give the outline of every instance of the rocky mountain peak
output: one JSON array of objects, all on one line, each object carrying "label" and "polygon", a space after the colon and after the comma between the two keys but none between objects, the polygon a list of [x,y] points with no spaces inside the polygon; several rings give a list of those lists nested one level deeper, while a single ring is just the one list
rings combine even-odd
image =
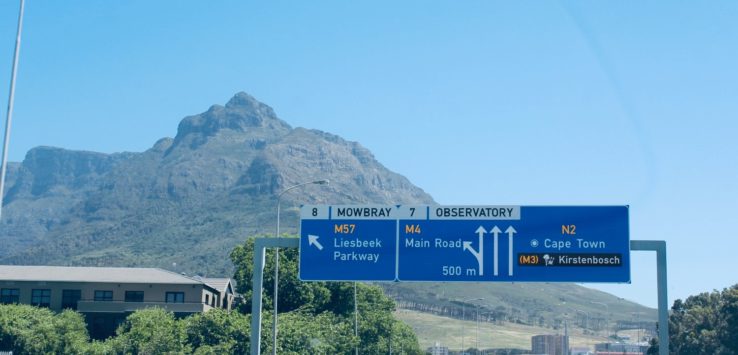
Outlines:
[{"label": "rocky mountain peak", "polygon": [[243,92],[237,92],[226,104],[226,108],[238,108],[243,109],[248,111],[261,112],[266,116],[276,118],[276,115],[271,107],[259,101],[252,96],[247,93]]},{"label": "rocky mountain peak", "polygon": [[175,142],[181,140],[185,137],[192,134],[203,136],[212,136],[223,130],[229,130],[240,132],[263,128],[284,133],[290,130],[291,126],[277,117],[273,109],[245,92],[239,92],[228,101],[225,106],[213,105],[205,112],[197,115],[186,117],[180,122]]}]

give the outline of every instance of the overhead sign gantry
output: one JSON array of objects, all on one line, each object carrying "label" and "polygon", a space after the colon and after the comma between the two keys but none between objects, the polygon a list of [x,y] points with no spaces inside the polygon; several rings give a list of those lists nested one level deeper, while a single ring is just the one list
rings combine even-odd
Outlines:
[{"label": "overhead sign gantry", "polygon": [[630,282],[628,206],[475,206],[383,205],[307,205],[301,208],[300,279],[307,281],[463,281],[537,282]]}]

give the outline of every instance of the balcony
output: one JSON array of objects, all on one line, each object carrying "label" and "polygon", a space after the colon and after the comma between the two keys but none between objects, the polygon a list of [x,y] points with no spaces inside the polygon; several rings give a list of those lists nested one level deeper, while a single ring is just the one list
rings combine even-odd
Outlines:
[{"label": "balcony", "polygon": [[155,307],[159,307],[175,313],[200,313],[210,310],[212,307],[203,303],[176,303],[154,302],[133,302],[111,301],[102,301],[80,300],[76,311],[84,313],[122,313],[133,312],[140,309]]}]

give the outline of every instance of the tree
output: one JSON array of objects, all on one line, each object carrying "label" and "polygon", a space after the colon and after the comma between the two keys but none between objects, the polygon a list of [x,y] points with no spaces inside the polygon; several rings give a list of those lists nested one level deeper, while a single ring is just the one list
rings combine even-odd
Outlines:
[{"label": "tree", "polygon": [[189,317],[184,320],[188,342],[197,353],[207,354],[211,353],[218,354],[244,354],[249,352],[249,332],[250,328],[249,319],[245,316],[237,312],[231,312],[221,309],[214,309],[204,313],[196,314]]},{"label": "tree", "polygon": [[55,330],[59,335],[59,343],[58,348],[62,354],[71,354],[84,352],[87,348],[90,339],[87,330],[84,317],[80,313],[70,310],[65,310],[53,318],[53,325]]},{"label": "tree", "polygon": [[735,286],[722,292],[723,299],[720,309],[720,313],[723,317],[724,322],[719,333],[719,337],[723,345],[726,349],[735,354],[738,354],[738,285]]},{"label": "tree", "polygon": [[59,337],[53,327],[53,313],[47,309],[40,308],[26,305],[0,305],[0,347],[7,349],[13,349],[14,353],[25,354],[51,354],[58,350]]},{"label": "tree", "polygon": [[124,323],[120,325],[116,332],[117,336],[111,341],[116,352],[124,354],[149,354],[182,353],[190,352],[191,348],[187,342],[187,338],[183,324],[176,319],[172,313],[156,307],[139,310],[128,316]]},{"label": "tree", "polygon": [[646,355],[658,355],[659,353],[659,343],[657,338],[652,338],[649,343],[649,347],[647,351]]},{"label": "tree", "polygon": [[[315,283],[301,282],[298,277],[298,250],[294,248],[280,248],[279,289],[279,312],[289,312],[301,308],[310,307],[314,309],[325,308],[330,299],[330,291],[326,287],[325,283]],[[245,302],[239,310],[244,313],[250,313],[251,308],[254,244],[254,238],[249,238],[245,243],[234,248],[230,256],[236,270],[234,276],[237,287],[237,291],[245,297]],[[262,302],[265,309],[273,309],[274,261],[274,248],[267,251],[263,282],[264,293]]]},{"label": "tree", "polygon": [[55,314],[48,309],[25,305],[0,305],[0,349],[12,349],[15,354],[76,354],[83,353],[86,349],[89,338],[83,318],[80,314],[72,311],[65,311],[59,314]]},{"label": "tree", "polygon": [[715,291],[688,297],[685,301],[675,300],[669,322],[670,352],[678,354],[738,354],[738,342],[735,331],[738,326],[738,284],[721,292]]},{"label": "tree", "polygon": [[[303,354],[307,352],[317,354],[351,354],[358,341],[353,334],[353,323],[346,318],[338,316],[329,312],[324,312],[316,315],[303,311],[295,311],[280,315],[278,353],[293,355]],[[271,352],[273,344],[269,343],[266,351]]]}]

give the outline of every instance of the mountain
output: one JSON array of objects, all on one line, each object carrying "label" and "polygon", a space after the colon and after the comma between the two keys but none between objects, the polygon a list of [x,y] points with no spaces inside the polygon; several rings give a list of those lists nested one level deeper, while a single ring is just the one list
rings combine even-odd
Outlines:
[{"label": "mountain", "polygon": [[[25,264],[154,267],[201,275],[228,275],[232,269],[228,256],[233,247],[251,236],[275,233],[276,195],[293,184],[329,178],[328,185],[309,185],[283,196],[281,227],[285,233],[295,233],[298,222],[297,206],[301,204],[434,204],[432,197],[400,175],[388,170],[363,146],[326,132],[293,127],[277,117],[272,108],[243,93],[238,93],[223,106],[215,104],[205,112],[182,119],[175,138],[162,138],[145,152],[106,154],[39,146],[28,152],[23,162],[9,165],[5,204],[0,229],[0,264]],[[606,321],[629,318],[628,310],[654,314],[650,310],[603,293],[572,284],[463,284],[384,284],[385,290],[406,307],[457,317],[462,306],[457,300],[476,296],[485,298],[485,308],[509,319],[530,322],[562,312],[561,304],[605,317],[605,313],[596,311],[597,302],[610,304],[609,314],[619,314]]]},{"label": "mountain", "polygon": [[283,196],[282,226],[285,232],[294,232],[298,219],[295,207],[302,203],[388,204],[401,203],[433,203],[432,198],[405,178],[383,167],[365,147],[325,132],[293,127],[277,117],[272,108],[243,93],[237,93],[225,106],[215,105],[203,113],[185,118],[181,121],[175,138],[162,138],[145,152],[108,154],[41,147],[30,150],[22,163],[10,165],[0,236],[4,242],[0,252],[0,263],[23,264],[154,266],[185,272],[207,274],[229,272],[228,251],[249,236],[273,233],[275,228],[276,194],[292,184],[329,178],[331,184],[306,186],[298,191]]}]

